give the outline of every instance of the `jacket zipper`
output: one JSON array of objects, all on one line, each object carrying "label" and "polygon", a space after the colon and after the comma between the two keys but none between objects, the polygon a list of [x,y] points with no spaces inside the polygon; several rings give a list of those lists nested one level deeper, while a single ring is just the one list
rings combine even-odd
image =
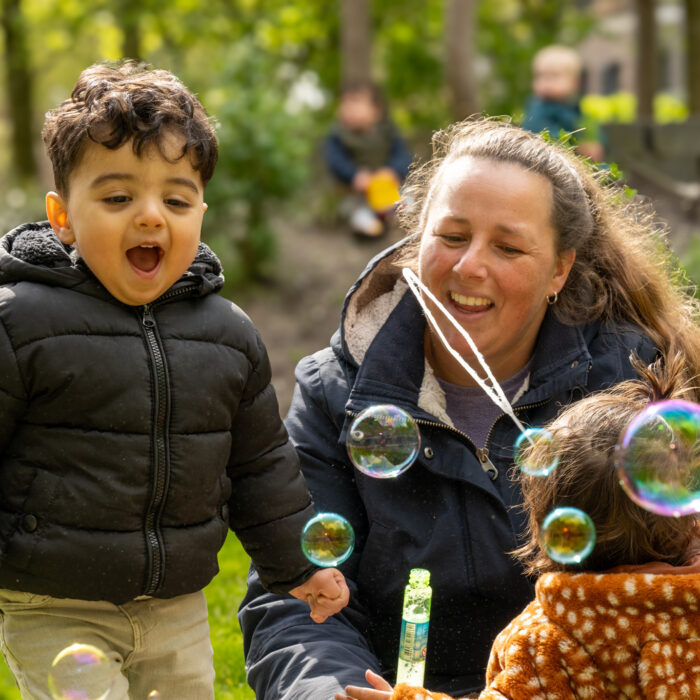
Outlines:
[{"label": "jacket zipper", "polygon": [[167,427],[169,420],[169,410],[170,400],[166,366],[161,342],[158,336],[156,323],[152,313],[151,304],[145,304],[143,308],[142,323],[154,377],[154,406],[152,431],[153,465],[151,497],[145,519],[144,528],[149,558],[146,595],[152,595],[159,587],[165,562],[165,554],[160,527],[160,520],[169,478],[169,470],[167,450]]},{"label": "jacket zipper", "polygon": [[[494,421],[486,437],[484,448],[477,448],[473,440],[464,432],[454,427],[444,423],[419,419],[414,419],[417,424],[435,427],[453,432],[465,438],[472,444],[483,471],[488,474],[489,478],[493,481],[499,476],[499,472],[497,468],[490,459],[488,445],[495,425],[498,420],[506,414],[502,413]],[[514,412],[543,405],[549,402],[549,399],[521,406],[514,408]],[[349,416],[354,417],[359,415],[350,411],[345,411]]]}]

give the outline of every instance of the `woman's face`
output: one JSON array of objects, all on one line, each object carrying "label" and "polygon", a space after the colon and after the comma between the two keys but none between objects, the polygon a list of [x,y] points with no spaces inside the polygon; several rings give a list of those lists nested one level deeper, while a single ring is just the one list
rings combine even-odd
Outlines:
[{"label": "woman's face", "polygon": [[[419,273],[423,282],[471,337],[497,379],[506,379],[521,370],[532,355],[537,335],[547,307],[546,298],[562,289],[574,260],[574,250],[557,255],[555,248],[556,235],[551,223],[552,205],[552,186],[548,179],[519,165],[463,156],[442,166],[429,202],[419,254]],[[455,384],[473,384],[471,378],[449,353],[435,333],[426,335],[426,352],[438,376]],[[432,311],[451,346],[483,375],[465,340],[437,309]]]}]

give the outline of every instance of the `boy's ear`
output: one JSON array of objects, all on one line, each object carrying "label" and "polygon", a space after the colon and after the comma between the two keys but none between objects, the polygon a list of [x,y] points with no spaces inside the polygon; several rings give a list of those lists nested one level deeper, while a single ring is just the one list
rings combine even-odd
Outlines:
[{"label": "boy's ear", "polygon": [[72,231],[69,223],[64,199],[60,195],[52,191],[47,193],[46,198],[46,207],[47,217],[52,228],[59,239],[65,244],[70,245],[75,242],[75,237]]}]

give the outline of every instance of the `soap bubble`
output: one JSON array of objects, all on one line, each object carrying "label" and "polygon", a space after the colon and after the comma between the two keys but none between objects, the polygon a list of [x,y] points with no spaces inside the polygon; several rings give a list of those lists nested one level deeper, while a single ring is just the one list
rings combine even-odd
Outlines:
[{"label": "soap bubble", "polygon": [[616,462],[621,485],[630,498],[641,507],[660,515],[677,516],[700,512],[700,405],[687,401],[675,399],[650,404],[633,419],[625,431],[616,452]]},{"label": "soap bubble", "polygon": [[301,541],[302,551],[311,562],[319,566],[326,567],[336,566],[346,560],[353,551],[354,543],[354,531],[348,520],[336,513],[320,513],[307,522],[302,532]]},{"label": "soap bubble", "polygon": [[542,428],[528,428],[518,436],[515,445],[515,462],[522,472],[531,476],[547,476],[556,468],[560,459],[557,441],[550,432]]},{"label": "soap bubble", "polygon": [[541,529],[542,544],[548,556],[555,561],[565,564],[577,564],[586,558],[594,548],[596,536],[595,527],[590,517],[581,510],[571,507],[558,507],[547,515],[543,522]]},{"label": "soap bubble", "polygon": [[420,432],[414,420],[408,413],[394,405],[386,404],[379,404],[370,407],[361,412],[352,423],[347,435],[346,444],[351,461],[360,471],[369,476],[377,478],[390,478],[395,477],[407,470],[413,463],[417,457],[420,445]]},{"label": "soap bubble", "polygon": [[54,658],[48,678],[49,689],[54,700],[103,700],[107,697],[120,669],[118,663],[109,659],[103,651],[92,645],[75,643],[64,649]]},{"label": "soap bubble", "polygon": [[147,699],[148,700],[160,700],[161,697],[159,691],[158,691],[154,689],[148,694]]}]

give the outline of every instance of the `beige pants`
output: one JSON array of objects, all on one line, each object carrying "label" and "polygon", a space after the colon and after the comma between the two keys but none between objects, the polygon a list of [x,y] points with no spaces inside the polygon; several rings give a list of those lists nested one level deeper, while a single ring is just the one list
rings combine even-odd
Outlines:
[{"label": "beige pants", "polygon": [[[148,598],[132,601],[118,606],[107,602],[64,599],[0,589],[0,642],[4,656],[18,684],[24,700],[52,700],[48,681],[54,659],[60,652],[74,644],[87,644],[99,648],[108,660],[86,665],[79,658],[72,695],[99,700],[155,700],[214,700],[214,672],[205,596],[200,592],[169,599]],[[104,684],[104,675],[95,681],[96,667],[102,674],[107,667],[111,688],[107,695],[99,694],[90,683]]]}]

